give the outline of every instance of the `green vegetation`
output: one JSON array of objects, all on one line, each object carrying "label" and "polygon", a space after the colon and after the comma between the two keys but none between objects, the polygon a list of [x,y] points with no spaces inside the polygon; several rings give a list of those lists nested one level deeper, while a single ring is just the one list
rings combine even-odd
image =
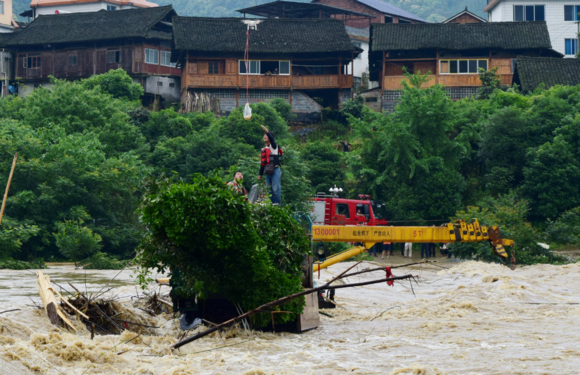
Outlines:
[{"label": "green vegetation", "polygon": [[[147,234],[144,240],[139,259],[142,268],[141,281],[145,280],[148,269],[156,268],[160,272],[172,271],[173,292],[184,297],[194,298],[197,293],[202,298],[218,292],[232,302],[240,304],[246,311],[271,301],[300,291],[302,287],[301,277],[303,273],[301,267],[306,255],[310,252],[310,242],[297,222],[292,219],[292,212],[288,207],[284,208],[267,205],[250,205],[230,188],[214,173],[207,177],[198,175],[189,183],[180,182],[171,183],[166,178],[150,182],[140,210]],[[276,314],[275,318],[280,324],[293,319],[301,312],[304,305],[304,299],[297,299],[277,308],[294,314]],[[263,326],[272,320],[270,314],[263,314],[253,317],[253,325]]]},{"label": "green vegetation", "polygon": [[[191,181],[202,181],[202,176],[210,176],[214,184],[219,175],[222,185],[233,178],[234,171],[243,171],[246,190],[265,181],[257,179],[263,124],[269,127],[284,150],[282,193],[285,210],[308,211],[308,198],[317,192],[325,192],[335,184],[345,190],[342,196],[354,198],[364,193],[385,204],[383,215],[391,221],[414,220],[421,225],[427,221],[478,217],[483,224],[501,226],[505,237],[516,239],[519,263],[563,261],[537,244],[543,242],[564,248],[580,242],[580,87],[555,87],[523,95],[515,89],[497,89],[493,76],[486,76],[488,90],[477,98],[452,101],[442,86],[420,89],[427,76],[410,76],[400,102],[392,114],[373,113],[358,98],[343,105],[340,111],[324,109],[324,121],[304,138],[290,136],[288,122],[294,120],[288,104],[282,100],[252,105],[254,114],[250,122],[243,119],[240,108],[221,118],[209,113],[178,114],[172,108],[150,113],[137,99],[142,89],[131,81],[123,71],[114,71],[79,82],[54,81],[52,89],[37,88],[26,98],[11,97],[0,100],[0,187],[6,184],[15,151],[20,154],[0,232],[0,265],[7,267],[14,260],[26,262],[42,259],[49,261],[73,261],[90,268],[121,268],[133,257],[138,246],[151,223],[140,219],[136,211],[146,189],[145,180],[172,181],[185,190]],[[459,246],[455,253],[464,258],[492,259],[490,249],[483,246]],[[354,148],[345,154],[339,142],[347,138]]]}]

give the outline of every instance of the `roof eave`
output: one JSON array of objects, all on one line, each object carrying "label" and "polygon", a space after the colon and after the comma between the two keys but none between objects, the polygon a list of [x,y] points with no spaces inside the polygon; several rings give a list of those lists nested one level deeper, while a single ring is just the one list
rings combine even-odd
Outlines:
[{"label": "roof eave", "polygon": [[500,0],[493,0],[492,2],[485,7],[483,11],[486,12],[488,12],[492,10],[497,5],[502,1]]}]

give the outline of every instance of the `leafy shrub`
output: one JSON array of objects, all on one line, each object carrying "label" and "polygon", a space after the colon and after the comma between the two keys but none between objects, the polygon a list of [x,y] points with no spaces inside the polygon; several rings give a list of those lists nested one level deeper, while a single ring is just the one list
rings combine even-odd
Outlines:
[{"label": "leafy shrub", "polygon": [[90,257],[79,262],[79,265],[83,267],[83,269],[109,270],[118,270],[122,269],[126,266],[129,261],[121,261],[114,257],[104,253],[100,252],[96,252],[90,256]]},{"label": "leafy shrub", "polygon": [[269,105],[276,110],[276,111],[286,122],[290,122],[296,119],[297,115],[292,112],[292,106],[282,98],[276,98],[269,102]]},{"label": "leafy shrub", "polygon": [[554,221],[548,219],[547,223],[546,234],[547,239],[557,244],[576,244],[580,243],[580,207],[576,207],[563,213]]},{"label": "leafy shrub", "polygon": [[[518,264],[526,264],[559,262],[564,260],[537,244],[542,242],[542,234],[525,219],[529,209],[527,201],[518,198],[513,192],[496,198],[487,198],[483,200],[476,206],[468,207],[466,211],[459,211],[454,219],[463,219],[467,221],[477,217],[481,225],[490,226],[497,225],[500,229],[502,238],[514,240],[516,245],[512,248],[506,247],[509,256],[514,249],[516,258]],[[490,243],[452,243],[450,247],[452,252],[458,257],[464,259],[475,259],[496,262],[500,262],[500,258],[492,254]]]},{"label": "leafy shrub", "polygon": [[0,260],[0,269],[24,270],[29,269],[45,269],[46,267],[43,259],[39,258],[29,262],[22,261],[9,258],[5,258]]},{"label": "leafy shrub", "polygon": [[116,70],[111,70],[105,74],[95,75],[82,81],[82,84],[86,89],[91,90],[98,86],[103,91],[115,98],[133,101],[139,100],[144,93],[143,87],[139,84],[134,82],[133,79],[122,69],[120,68]]},{"label": "leafy shrub", "polygon": [[69,259],[73,260],[75,263],[84,258],[89,257],[99,250],[100,250],[102,246],[101,244],[102,238],[91,230],[83,225],[84,221],[80,219],[75,220],[67,220],[63,223],[57,223],[58,232],[54,234],[57,246],[62,255]]},{"label": "leafy shrub", "polygon": [[[149,190],[141,205],[141,218],[147,229],[147,235],[142,244],[139,259],[142,269],[140,280],[145,280],[146,269],[153,268],[163,272],[172,271],[172,283],[176,284],[174,292],[182,296],[191,298],[197,294],[202,298],[218,292],[227,299],[249,310],[271,301],[301,290],[302,263],[309,252],[309,241],[300,225],[293,220],[289,209],[268,205],[252,205],[246,202],[243,197],[235,194],[215,174],[209,177],[196,176],[190,185],[184,182],[171,184],[166,180],[150,182]],[[275,319],[279,322],[289,321],[302,311],[304,299],[297,299],[278,308],[293,314],[276,314]],[[254,324],[261,327],[271,320],[270,315],[255,316]]]}]

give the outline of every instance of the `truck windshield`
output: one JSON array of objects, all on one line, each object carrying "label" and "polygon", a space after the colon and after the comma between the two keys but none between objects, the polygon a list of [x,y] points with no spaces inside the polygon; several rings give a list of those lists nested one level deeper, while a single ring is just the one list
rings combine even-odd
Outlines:
[{"label": "truck windshield", "polygon": [[384,204],[385,203],[382,203],[372,202],[372,205],[373,213],[376,219],[383,220],[387,220],[386,213],[386,208]]}]

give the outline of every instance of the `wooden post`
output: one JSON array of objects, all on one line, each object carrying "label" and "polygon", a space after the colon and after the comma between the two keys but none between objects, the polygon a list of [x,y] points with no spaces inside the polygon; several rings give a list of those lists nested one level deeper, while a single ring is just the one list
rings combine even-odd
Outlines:
[{"label": "wooden post", "polygon": [[15,167],[17,160],[17,152],[14,157],[12,165],[11,170],[7,184],[0,212],[0,226],[1,224],[2,220],[8,195],[9,190]]},{"label": "wooden post", "polygon": [[338,108],[341,108],[341,90],[342,84],[341,86],[342,80],[342,58],[340,58],[339,61],[339,77],[338,88],[339,86],[338,93]]},{"label": "wooden post", "polygon": [[239,90],[236,90],[235,95],[236,105],[236,109],[239,105]]}]

